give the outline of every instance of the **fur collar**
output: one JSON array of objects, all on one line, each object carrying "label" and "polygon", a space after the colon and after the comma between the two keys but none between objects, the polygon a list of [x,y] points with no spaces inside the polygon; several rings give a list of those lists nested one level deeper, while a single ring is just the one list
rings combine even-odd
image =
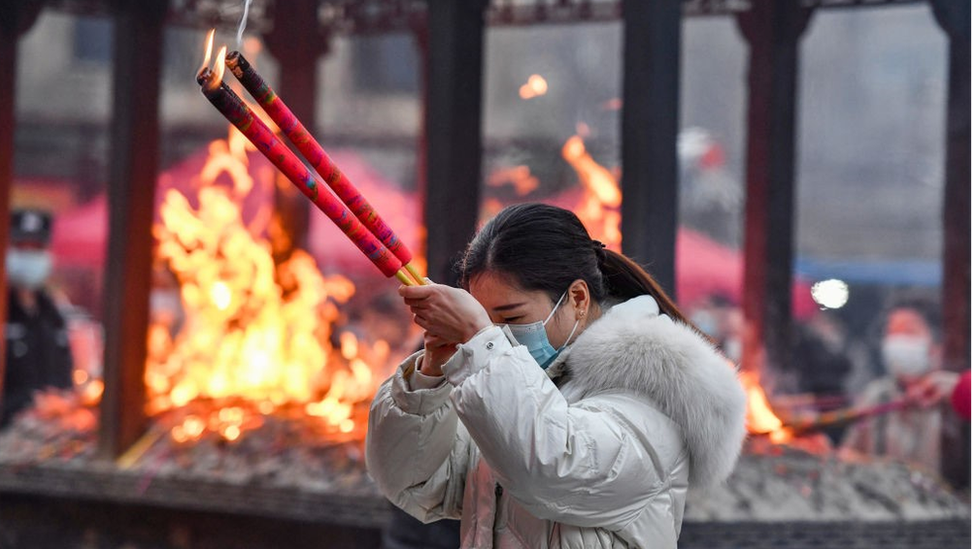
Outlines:
[{"label": "fur collar", "polygon": [[725,480],[735,467],[745,434],[746,395],[733,365],[693,329],[659,313],[658,305],[651,296],[640,296],[612,308],[585,330],[550,369],[553,376],[565,375],[569,377],[567,398],[573,400],[597,393],[624,389],[645,395],[678,426],[687,444],[690,458],[690,481],[693,486],[707,486]]}]

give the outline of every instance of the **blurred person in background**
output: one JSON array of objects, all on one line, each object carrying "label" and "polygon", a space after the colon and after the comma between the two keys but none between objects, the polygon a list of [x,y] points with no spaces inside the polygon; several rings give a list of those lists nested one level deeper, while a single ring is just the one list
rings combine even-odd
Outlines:
[{"label": "blurred person in background", "polygon": [[741,345],[742,315],[741,309],[727,296],[721,293],[710,293],[698,303],[690,308],[689,319],[693,325],[710,338],[723,353],[728,358],[738,365],[741,359]]},{"label": "blurred person in background", "polygon": [[6,339],[6,366],[4,372],[0,427],[6,427],[18,412],[30,406],[36,392],[49,388],[68,389],[72,387],[72,359],[65,319],[46,286],[52,267],[52,257],[48,247],[51,239],[52,217],[48,212],[35,209],[17,209],[11,212],[10,242],[6,255],[6,268],[8,288],[8,306],[5,329]]},{"label": "blurred person in background", "polygon": [[858,406],[873,406],[895,401],[906,401],[906,406],[899,410],[871,418],[850,427],[843,441],[843,448],[867,455],[886,456],[918,465],[936,473],[941,470],[942,409],[922,406],[915,395],[926,380],[943,377],[944,371],[940,370],[940,358],[941,352],[938,309],[932,301],[920,296],[907,296],[899,299],[888,309],[883,322],[884,330],[880,345],[882,363],[886,374],[871,382],[858,399]]}]

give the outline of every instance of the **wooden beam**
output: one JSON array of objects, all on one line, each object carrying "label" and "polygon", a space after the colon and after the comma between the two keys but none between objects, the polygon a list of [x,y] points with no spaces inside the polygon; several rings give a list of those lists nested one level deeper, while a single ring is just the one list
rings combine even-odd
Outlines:
[{"label": "wooden beam", "polygon": [[[316,107],[318,59],[328,51],[328,40],[318,23],[318,0],[290,0],[286,2],[276,2],[274,9],[274,25],[264,38],[269,51],[274,55],[279,64],[279,84],[275,87],[276,91],[311,133],[316,134]],[[275,246],[274,254],[277,262],[288,258],[294,248],[307,249],[311,209],[311,203],[281,174],[276,172],[277,181],[274,198],[276,222],[288,239],[284,241],[273,239]],[[278,242],[286,244],[282,249],[278,249]]]},{"label": "wooden beam", "polygon": [[[971,368],[971,122],[971,2],[960,2],[952,0],[930,0],[936,19],[949,38],[948,85],[945,142],[945,177],[943,215],[943,276],[942,299],[943,323],[943,368],[960,372]],[[964,424],[947,413],[942,446],[942,473],[951,484],[958,488],[970,485],[971,442],[969,422]]]},{"label": "wooden beam", "polygon": [[622,181],[621,227],[623,252],[646,267],[670,295],[675,292],[675,246],[677,227],[678,192],[677,144],[679,118],[681,27],[681,0],[623,0],[624,33],[623,104],[621,115],[622,145]]},{"label": "wooden beam", "polygon": [[794,252],[794,215],[797,89],[799,59],[798,44],[812,11],[800,8],[798,0],[754,0],[751,10],[737,16],[740,30],[750,45],[748,77],[748,133],[746,179],[745,264],[743,311],[746,323],[742,363],[743,369],[754,371],[765,365],[782,368],[789,359],[791,324],[791,287]]},{"label": "wooden beam", "polygon": [[427,229],[428,273],[434,281],[451,284],[457,280],[452,266],[476,230],[480,206],[482,135],[481,114],[482,110],[483,50],[486,0],[429,0],[428,5],[428,41],[426,116],[427,169],[424,217]]},{"label": "wooden beam", "polygon": [[154,212],[154,194],[158,171],[160,68],[162,63],[163,19],[167,5],[167,0],[118,0],[115,5],[115,45],[113,79],[113,113],[111,129],[111,160],[109,184],[109,236],[105,283],[104,311],[106,336],[104,370],[105,389],[101,405],[99,448],[100,458],[111,459],[117,457],[140,437],[146,428],[144,371],[147,354],[147,338],[153,240],[151,232]]}]

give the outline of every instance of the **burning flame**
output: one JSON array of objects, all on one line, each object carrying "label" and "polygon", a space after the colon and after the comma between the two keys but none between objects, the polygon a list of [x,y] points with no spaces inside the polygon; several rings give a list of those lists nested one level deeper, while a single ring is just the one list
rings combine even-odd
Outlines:
[{"label": "burning flame", "polygon": [[222,46],[218,52],[214,62],[212,84],[210,85],[216,86],[222,81],[224,73],[226,67],[225,62],[227,50],[227,46]]},{"label": "burning flame", "polygon": [[783,423],[773,412],[756,373],[752,372],[744,372],[740,374],[740,379],[746,389],[747,395],[747,429],[750,434],[768,434],[772,443],[787,443],[792,437],[790,431],[784,427]]},{"label": "burning flame", "polygon": [[600,240],[610,248],[619,251],[621,243],[620,222],[620,206],[622,197],[616,177],[603,166],[597,163],[587,151],[581,135],[574,135],[565,142],[562,151],[562,156],[575,170],[584,186],[585,192],[580,204],[575,208],[575,212],[593,238]]},{"label": "burning flame", "polygon": [[213,44],[214,40],[215,33],[215,29],[211,29],[208,33],[206,41],[206,46],[204,59],[200,67],[197,72],[198,74],[206,69],[210,63],[212,55]]},{"label": "burning flame", "polygon": [[528,81],[520,87],[519,94],[522,99],[526,100],[547,94],[548,88],[548,84],[544,77],[537,74],[532,74],[528,79]]},{"label": "burning flame", "polygon": [[[209,89],[216,88],[221,83],[225,69],[225,61],[227,50],[227,46],[222,46],[219,50],[205,85]],[[202,78],[206,73],[211,59],[214,37],[214,29],[211,29],[207,37],[204,59],[198,72],[198,78]]]},{"label": "burning flame", "polygon": [[[326,426],[325,432],[348,434],[363,426],[355,405],[371,398],[382,376],[375,375],[369,363],[385,364],[391,350],[386,342],[366,344],[347,331],[339,335],[340,349],[331,346],[333,325],[342,317],[338,306],[348,301],[356,291],[353,283],[341,276],[322,277],[312,257],[297,249],[286,262],[275,265],[269,242],[261,236],[267,228],[267,215],[261,225],[245,225],[239,205],[255,184],[247,168],[247,149],[239,133],[232,130],[228,140],[211,143],[194,206],[189,198],[172,188],[167,192],[154,233],[158,243],[157,258],[176,276],[184,314],[180,330],[172,336],[173,327],[154,321],[148,335],[149,350],[146,368],[147,412],[154,415],[195,402],[214,402],[209,414],[193,410],[169,434],[177,443],[196,441],[210,431],[231,442],[263,423],[260,417],[286,407],[300,409]],[[229,176],[232,185],[216,185],[220,175]]]}]

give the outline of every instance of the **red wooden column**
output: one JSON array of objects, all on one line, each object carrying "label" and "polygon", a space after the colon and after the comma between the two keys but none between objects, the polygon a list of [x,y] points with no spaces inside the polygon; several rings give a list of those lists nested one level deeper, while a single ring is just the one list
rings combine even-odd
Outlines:
[{"label": "red wooden column", "polygon": [[[13,184],[13,169],[15,146],[16,113],[15,108],[17,60],[19,37],[31,27],[40,13],[43,3],[38,0],[4,0],[0,5],[0,252],[5,251],[8,245],[10,220],[9,209],[10,190]],[[6,319],[7,301],[7,291],[5,261],[0,261],[0,310]],[[2,398],[2,390],[5,368],[5,346],[6,338],[0,336],[0,398]]]},{"label": "red wooden column", "polygon": [[794,191],[796,139],[795,135],[797,94],[798,52],[799,39],[807,25],[811,11],[800,7],[798,0],[754,0],[750,11],[737,15],[740,30],[750,45],[749,71],[748,130],[746,181],[745,260],[745,282],[743,308],[747,328],[744,336],[742,365],[745,370],[756,371],[765,364],[780,368],[789,360],[792,268],[794,252]]},{"label": "red wooden column", "polygon": [[[942,300],[944,340],[943,345],[943,360],[945,369],[963,371],[971,368],[971,168],[971,2],[951,0],[930,0],[936,19],[949,38],[948,96],[947,100],[945,175],[943,215],[943,289]],[[970,485],[970,425],[955,421],[948,421],[944,432],[942,473],[956,487]]]},{"label": "red wooden column", "polygon": [[99,455],[107,460],[117,457],[136,441],[146,429],[144,372],[147,353],[147,338],[153,240],[151,232],[154,210],[154,195],[158,172],[160,68],[162,61],[163,21],[168,2],[164,0],[115,0],[115,22],[113,88],[113,106],[109,192],[109,236],[104,295],[105,341],[104,379],[105,386],[100,413]]}]

